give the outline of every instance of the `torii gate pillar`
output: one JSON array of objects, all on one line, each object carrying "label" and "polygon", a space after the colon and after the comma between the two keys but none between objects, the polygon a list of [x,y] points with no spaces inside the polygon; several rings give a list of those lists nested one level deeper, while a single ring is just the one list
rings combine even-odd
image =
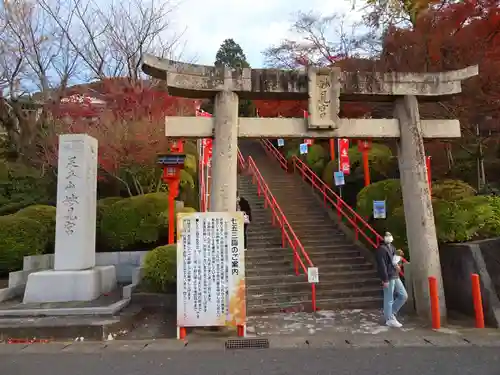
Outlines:
[{"label": "torii gate pillar", "polygon": [[[430,318],[430,305],[428,276],[437,278],[441,317],[445,320],[446,310],[437,239],[425,160],[423,138],[460,138],[460,125],[458,120],[420,120],[417,97],[426,100],[438,100],[461,92],[461,82],[478,74],[478,67],[474,66],[455,71],[440,73],[411,73],[345,72],[338,69],[309,69],[307,73],[270,69],[232,69],[182,63],[145,55],[142,68],[146,73],[156,78],[166,80],[171,95],[194,98],[215,98],[215,118],[197,117],[168,117],[165,135],[176,138],[205,138],[215,136],[211,205],[211,209],[217,211],[234,211],[236,206],[237,164],[237,138],[318,138],[393,139],[397,141],[400,173],[417,313],[421,316]],[[238,118],[238,98],[248,100],[260,99],[269,100],[309,100],[309,118]],[[369,100],[394,102],[394,119],[338,119],[339,99],[349,101]]]},{"label": "torii gate pillar", "polygon": [[400,179],[407,231],[407,240],[411,253],[411,271],[414,288],[416,309],[419,315],[430,315],[430,300],[428,278],[432,276],[436,277],[439,286],[438,293],[440,305],[441,317],[445,318],[446,307],[437,238],[431,197],[428,180],[422,130],[417,97],[413,95],[409,95],[396,99],[394,109],[395,117],[399,120],[400,132],[400,137],[397,143]]},{"label": "torii gate pillar", "polygon": [[216,94],[215,99],[214,112],[215,118],[213,155],[212,162],[212,188],[210,196],[210,211],[219,212],[230,212],[236,210],[237,176],[238,131],[238,96],[233,92],[225,90]]}]

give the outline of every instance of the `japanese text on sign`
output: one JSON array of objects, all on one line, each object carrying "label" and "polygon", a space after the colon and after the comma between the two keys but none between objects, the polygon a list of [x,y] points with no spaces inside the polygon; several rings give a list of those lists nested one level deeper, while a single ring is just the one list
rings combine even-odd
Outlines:
[{"label": "japanese text on sign", "polygon": [[178,225],[180,238],[178,242],[177,257],[178,265],[177,280],[178,312],[177,316],[178,326],[218,326],[230,324],[244,324],[246,314],[244,284],[243,219],[242,213],[214,213],[189,213],[179,214]]},{"label": "japanese text on sign", "polygon": [[330,99],[330,92],[331,84],[329,75],[317,75],[317,86],[319,93],[317,104],[318,113],[320,118],[323,119],[328,115],[328,111],[330,107],[331,100]]}]

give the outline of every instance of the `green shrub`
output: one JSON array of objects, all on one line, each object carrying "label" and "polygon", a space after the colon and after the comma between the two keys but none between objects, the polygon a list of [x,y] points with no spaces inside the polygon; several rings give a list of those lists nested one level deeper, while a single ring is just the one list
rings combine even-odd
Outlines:
[{"label": "green shrub", "polygon": [[[445,243],[464,242],[474,240],[500,236],[500,197],[482,196],[474,196],[454,201],[441,200],[435,199],[433,202],[433,206],[437,238],[439,243]],[[404,208],[400,207],[395,209],[391,215],[387,217],[386,230],[390,230],[394,237],[394,242],[396,246],[407,249],[406,229],[404,213]]]},{"label": "green shrub", "polygon": [[107,210],[115,203],[120,201],[125,198],[119,197],[109,197],[98,200],[96,206],[96,220],[98,223],[106,211]]},{"label": "green shrub", "polygon": [[194,208],[190,207],[186,207],[186,206],[181,210],[179,211],[182,213],[192,213],[199,212]]},{"label": "green shrub", "polygon": [[143,195],[127,198],[114,203],[111,210],[105,211],[101,221],[101,240],[103,244],[114,250],[122,250],[140,244],[156,243],[167,233],[168,217],[168,193],[151,193]]},{"label": "green shrub", "polygon": [[98,243],[101,237],[101,223],[102,219],[110,208],[117,202],[121,201],[124,198],[120,197],[109,197],[98,200],[96,206],[96,236]]},{"label": "green shrub", "polygon": [[45,204],[55,199],[55,194],[52,196],[55,184],[55,180],[52,175],[47,174],[42,176],[38,170],[27,166],[21,163],[0,161],[0,210],[6,205],[11,205],[11,207],[3,210],[3,214],[9,214],[15,212],[16,207],[22,208],[34,204]]},{"label": "green shrub", "polygon": [[184,152],[186,155],[189,154],[193,156],[198,160],[199,151],[198,149],[197,142],[194,140],[186,140],[184,143]]},{"label": "green shrub", "polygon": [[370,185],[363,188],[357,195],[357,212],[364,217],[370,217],[373,212],[373,201],[378,200],[386,200],[386,210],[387,216],[390,216],[394,210],[402,205],[402,195],[400,183],[399,179],[388,179],[373,183]]},{"label": "green shrub", "polygon": [[164,292],[169,291],[176,282],[177,270],[176,264],[177,256],[176,244],[157,247],[146,254],[143,267],[144,272],[142,281],[146,286],[147,289],[155,292]]},{"label": "green shrub", "polygon": [[49,236],[46,228],[37,221],[31,218],[26,217],[22,215],[9,215],[0,217],[0,275],[5,276],[10,272],[22,269],[24,256],[43,254],[47,248],[49,243]]},{"label": "green shrub", "polygon": [[[393,159],[395,159],[392,154],[390,148],[382,144],[377,143],[373,143],[368,153],[368,157],[370,170],[370,175],[377,176],[385,176],[385,178],[392,174],[393,164],[394,164]],[[351,167],[351,173],[363,175],[364,171],[363,169],[362,152],[359,151],[357,144],[349,148],[349,156]]]},{"label": "green shrub", "polygon": [[187,172],[190,176],[195,177],[197,174],[197,166],[198,168],[196,156],[191,154],[186,154],[186,157],[183,170]]},{"label": "green shrub", "polygon": [[33,204],[33,202],[29,201],[24,201],[22,202],[9,202],[0,206],[0,216],[8,215],[13,214],[24,208],[29,206]]},{"label": "green shrub", "polygon": [[432,196],[435,198],[449,201],[453,201],[475,196],[476,192],[474,188],[468,184],[460,180],[455,180],[447,179],[432,183]]},{"label": "green shrub", "polygon": [[326,160],[328,155],[325,150],[321,144],[314,144],[309,146],[308,153],[305,155],[306,163],[318,176],[321,176],[325,167]]},{"label": "green shrub", "polygon": [[46,250],[52,253],[54,248],[55,241],[56,219],[56,207],[45,205],[33,205],[22,209],[15,214],[16,217],[22,217],[34,220],[39,223],[41,227],[43,226],[47,234],[47,248]]}]

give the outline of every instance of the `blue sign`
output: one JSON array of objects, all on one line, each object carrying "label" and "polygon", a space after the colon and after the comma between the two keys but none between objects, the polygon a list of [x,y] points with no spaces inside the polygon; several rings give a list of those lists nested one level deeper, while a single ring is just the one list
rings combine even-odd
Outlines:
[{"label": "blue sign", "polygon": [[300,144],[299,148],[300,154],[307,154],[308,152],[308,145],[305,143],[301,143],[303,144]]},{"label": "blue sign", "polygon": [[373,201],[373,215],[374,219],[386,219],[386,202],[384,201]]},{"label": "blue sign", "polygon": [[345,185],[345,180],[344,173],[341,171],[336,171],[338,172],[334,172],[334,178],[335,184],[336,186],[340,186]]},{"label": "blue sign", "polygon": [[278,139],[277,141],[278,147],[283,147],[284,145],[284,139]]}]

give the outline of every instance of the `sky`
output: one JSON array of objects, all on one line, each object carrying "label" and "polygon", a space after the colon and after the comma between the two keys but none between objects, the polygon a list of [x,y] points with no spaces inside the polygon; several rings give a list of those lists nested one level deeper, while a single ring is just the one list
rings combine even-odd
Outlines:
[{"label": "sky", "polygon": [[184,35],[183,60],[195,59],[198,64],[213,65],[216,53],[223,40],[231,38],[241,46],[251,66],[256,68],[265,66],[262,51],[271,45],[276,44],[290,35],[289,31],[294,19],[294,14],[300,11],[307,12],[312,11],[326,16],[335,12],[338,13],[351,12],[352,5],[349,0],[235,0],[183,0],[175,12],[174,27],[180,31],[187,29]]}]

